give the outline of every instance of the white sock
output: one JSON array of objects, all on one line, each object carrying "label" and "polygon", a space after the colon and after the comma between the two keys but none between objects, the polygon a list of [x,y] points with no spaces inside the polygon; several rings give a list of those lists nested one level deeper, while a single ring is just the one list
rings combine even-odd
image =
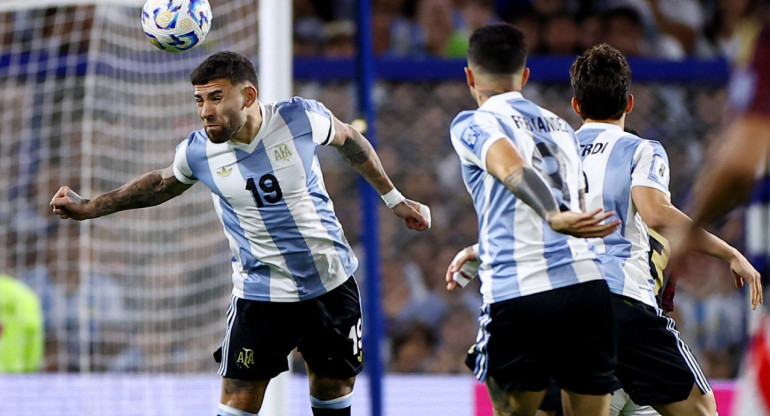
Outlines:
[{"label": "white sock", "polygon": [[252,413],[242,410],[220,403],[218,406],[217,416],[258,416],[258,413]]},{"label": "white sock", "polygon": [[329,400],[321,400],[314,397],[310,395],[310,402],[312,407],[319,409],[343,409],[351,406],[353,393],[351,392],[350,394],[333,399]]}]

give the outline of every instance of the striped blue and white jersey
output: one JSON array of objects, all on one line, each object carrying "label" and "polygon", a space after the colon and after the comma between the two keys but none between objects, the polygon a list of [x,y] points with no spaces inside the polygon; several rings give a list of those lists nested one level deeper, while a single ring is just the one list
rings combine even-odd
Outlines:
[{"label": "striped blue and white jersey", "polygon": [[669,195],[669,170],[667,153],[659,142],[645,139],[626,132],[618,125],[602,123],[585,123],[577,132],[580,143],[583,166],[587,179],[586,210],[602,208],[606,211],[615,211],[622,223],[620,228],[603,238],[591,239],[599,254],[611,292],[632,298],[654,307],[658,306],[655,297],[655,286],[649,263],[650,246],[648,229],[632,200],[631,189],[637,186],[651,187]]},{"label": "striped blue and white jersey", "polygon": [[237,297],[252,300],[276,302],[294,302],[319,296],[345,282],[357,268],[358,262],[344,235],[325,186],[320,166],[315,152],[318,145],[328,145],[335,134],[332,113],[317,101],[296,97],[290,100],[267,104],[259,103],[263,119],[259,132],[249,145],[230,141],[218,144],[211,143],[204,130],[193,131],[188,138],[177,146],[173,168],[176,179],[189,185],[199,180],[211,189],[215,209],[232,252],[233,294]]},{"label": "striped blue and white jersey", "polygon": [[478,110],[461,112],[452,122],[450,130],[452,143],[460,159],[463,181],[472,197],[479,222],[478,234],[481,259],[479,274],[483,299],[487,304],[604,278],[589,241],[554,232],[537,213],[508,190],[502,182],[488,172],[486,164],[487,153],[491,145],[498,140],[508,138],[523,158],[542,174],[551,187],[560,206],[575,211],[581,211],[579,193],[583,187],[583,177],[575,133],[565,120],[525,99],[518,91],[493,96],[483,103]]}]

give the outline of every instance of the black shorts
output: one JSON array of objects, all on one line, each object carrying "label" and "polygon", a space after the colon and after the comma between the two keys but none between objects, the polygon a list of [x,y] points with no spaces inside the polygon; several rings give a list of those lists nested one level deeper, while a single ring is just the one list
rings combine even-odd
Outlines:
[{"label": "black shorts", "polygon": [[616,374],[623,384],[623,388],[637,405],[655,405],[671,403],[687,399],[695,383],[704,394],[712,389],[688,346],[681,339],[675,327],[675,322],[660,311],[646,304],[624,296],[612,295],[612,302],[618,329],[618,359]]},{"label": "black shorts", "polygon": [[479,380],[484,381],[491,376],[504,391],[540,391],[548,388],[551,377],[562,389],[581,394],[600,395],[610,393],[620,387],[614,375],[616,340],[609,290],[605,281],[599,280],[485,305],[479,321],[481,326],[476,344],[470,350],[466,362]]},{"label": "black shorts", "polygon": [[562,407],[561,390],[555,381],[551,380],[546,390],[546,393],[543,400],[540,405],[538,409],[545,411],[551,411],[555,412],[556,416],[563,416]]},{"label": "black shorts", "polygon": [[296,346],[309,367],[317,374],[336,379],[345,379],[357,375],[363,367],[361,308],[358,287],[354,278],[350,277],[345,283],[323,295],[310,300],[286,303],[254,301],[232,297],[230,307],[227,313],[227,329],[222,346],[214,354],[215,359],[221,363],[218,373],[224,377],[242,380],[269,380],[288,369],[288,355]]}]

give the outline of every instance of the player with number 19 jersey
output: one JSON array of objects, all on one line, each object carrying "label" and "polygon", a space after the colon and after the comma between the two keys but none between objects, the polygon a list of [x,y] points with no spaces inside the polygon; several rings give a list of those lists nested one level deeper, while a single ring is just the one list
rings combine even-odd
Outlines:
[{"label": "player with number 19 jersey", "polygon": [[250,145],[230,141],[218,144],[210,142],[204,130],[195,131],[177,147],[173,168],[175,176],[181,183],[190,184],[200,180],[210,188],[216,212],[221,222],[232,253],[234,296],[250,300],[274,302],[295,302],[315,298],[343,284],[357,269],[358,262],[344,235],[325,187],[320,165],[315,153],[317,146],[329,144],[335,135],[333,115],[318,101],[296,97],[291,100],[259,104],[263,119],[259,132]]},{"label": "player with number 19 jersey", "polygon": [[467,189],[471,195],[479,221],[479,242],[481,266],[479,270],[483,300],[487,304],[543,292],[603,278],[596,256],[590,244],[584,239],[557,233],[531,208],[512,193],[485,168],[487,152],[493,142],[506,137],[510,138],[523,159],[539,171],[546,180],[562,210],[582,211],[580,201],[584,183],[575,133],[565,120],[525,99],[520,92],[515,91],[492,96],[480,106],[478,110],[461,112],[450,126],[451,141],[460,158],[462,175]]}]

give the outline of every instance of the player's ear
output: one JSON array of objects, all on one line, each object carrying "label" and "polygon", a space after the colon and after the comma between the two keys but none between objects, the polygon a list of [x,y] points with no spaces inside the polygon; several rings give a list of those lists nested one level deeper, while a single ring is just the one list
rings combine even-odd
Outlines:
[{"label": "player's ear", "polygon": [[523,88],[526,84],[527,83],[530,76],[530,69],[527,67],[525,67],[522,73],[522,80],[521,87]]},{"label": "player's ear", "polygon": [[244,107],[250,107],[257,102],[258,94],[257,88],[251,85],[247,85],[242,89],[242,93],[244,98]]},{"label": "player's ear", "polygon": [[472,71],[469,67],[465,66],[464,69],[468,86],[472,88],[475,88],[475,82],[474,75]]},{"label": "player's ear", "polygon": [[634,104],[634,98],[632,94],[629,94],[628,99],[627,105],[625,109],[625,113],[629,113],[632,111]]},{"label": "player's ear", "polygon": [[580,106],[576,97],[572,97],[571,101],[571,105],[573,110],[576,114],[582,118],[582,114],[581,111]]}]

